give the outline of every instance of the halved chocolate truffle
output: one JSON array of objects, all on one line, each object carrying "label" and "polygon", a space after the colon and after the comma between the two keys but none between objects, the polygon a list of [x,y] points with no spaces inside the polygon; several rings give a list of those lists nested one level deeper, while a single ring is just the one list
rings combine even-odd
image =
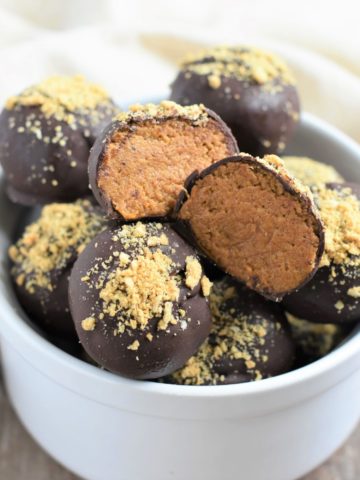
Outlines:
[{"label": "halved chocolate truffle", "polygon": [[310,186],[332,182],[342,183],[344,179],[333,166],[320,162],[308,157],[289,156],[282,157],[285,166],[291,174],[305,185]]},{"label": "halved chocolate truffle", "polygon": [[239,383],[271,377],[289,371],[292,366],[295,356],[295,348],[286,319],[282,310],[278,304],[268,301],[228,277],[223,280],[215,283],[209,297],[209,301],[212,314],[212,328],[209,336],[195,355],[188,360],[184,367],[164,380],[168,382],[189,385],[209,385]]},{"label": "halved chocolate truffle", "polygon": [[310,280],[316,271],[323,251],[323,234],[322,225],[309,190],[289,175],[278,157],[269,155],[262,159],[242,154],[220,161],[200,173],[189,178],[186,190],[180,195],[175,212],[177,216],[177,228],[220,268],[256,291],[273,300],[280,300],[286,294],[297,289]]},{"label": "halved chocolate truffle", "polygon": [[70,307],[80,341],[89,356],[104,368],[127,377],[138,379],[151,379],[166,375],[181,367],[207,337],[211,326],[210,312],[206,298],[212,285],[204,275],[194,250],[168,225],[139,222],[108,229],[97,236],[82,253],[75,264],[70,279]]},{"label": "halved chocolate truffle", "polygon": [[171,94],[170,99],[182,105],[201,103],[219,114],[229,127],[237,140],[240,150],[255,155],[262,155],[266,153],[277,153],[283,151],[299,119],[299,101],[295,80],[285,63],[276,56],[258,49],[249,47],[229,47],[223,46],[209,49],[189,56],[183,60],[180,72],[171,86]]},{"label": "halved chocolate truffle", "polygon": [[172,102],[165,101],[157,105],[134,105],[129,112],[120,114],[97,140],[91,152],[89,163],[89,171],[90,183],[94,194],[98,201],[112,217],[130,220],[152,217],[166,217],[171,213],[178,195],[187,176],[195,170],[204,168],[224,157],[238,152],[236,142],[227,126],[212,112],[199,105],[194,105],[184,108]]},{"label": "halved chocolate truffle", "polygon": [[9,255],[13,263],[11,271],[17,296],[24,309],[31,319],[48,333],[52,334],[72,337],[76,336],[68,305],[68,281],[71,269],[78,255],[96,234],[105,228],[107,222],[98,206],[94,207],[89,200],[79,200],[74,203],[65,204],[55,203],[43,207],[40,217],[37,221],[28,226],[20,239],[9,248]]},{"label": "halved chocolate truffle", "polygon": [[360,185],[349,183],[337,184],[336,183],[314,187],[314,196],[319,208],[320,214],[325,227],[325,252],[318,271],[312,280],[300,290],[290,295],[284,299],[284,305],[289,312],[296,316],[313,322],[341,324],[360,321]]},{"label": "halved chocolate truffle", "polygon": [[26,205],[42,204],[57,201],[71,201],[88,194],[88,159],[90,149],[98,135],[118,111],[106,92],[99,86],[86,82],[81,76],[69,77],[54,76],[26,89],[17,96],[9,98],[0,116],[0,163],[3,167],[6,177],[7,193],[12,201]]}]

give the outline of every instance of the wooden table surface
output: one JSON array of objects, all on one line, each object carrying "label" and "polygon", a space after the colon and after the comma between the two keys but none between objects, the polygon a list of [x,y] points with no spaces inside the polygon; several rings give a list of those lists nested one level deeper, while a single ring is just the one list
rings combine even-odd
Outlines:
[{"label": "wooden table surface", "polygon": [[[2,384],[0,382],[0,480],[79,480],[79,478],[66,470],[49,457],[32,439],[19,422],[6,397]],[[326,463],[301,480],[360,480],[360,425],[343,447],[330,459]]]}]

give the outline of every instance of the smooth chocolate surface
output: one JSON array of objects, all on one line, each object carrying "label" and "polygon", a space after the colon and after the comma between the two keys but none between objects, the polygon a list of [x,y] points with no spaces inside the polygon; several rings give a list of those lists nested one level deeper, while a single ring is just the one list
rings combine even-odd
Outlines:
[{"label": "smooth chocolate surface", "polygon": [[71,273],[69,294],[71,311],[80,341],[87,354],[101,366],[113,372],[135,379],[151,379],[166,375],[181,367],[198,348],[208,335],[211,323],[209,307],[205,297],[207,284],[194,250],[168,225],[138,223],[110,228],[99,235],[90,243],[77,260]]}]

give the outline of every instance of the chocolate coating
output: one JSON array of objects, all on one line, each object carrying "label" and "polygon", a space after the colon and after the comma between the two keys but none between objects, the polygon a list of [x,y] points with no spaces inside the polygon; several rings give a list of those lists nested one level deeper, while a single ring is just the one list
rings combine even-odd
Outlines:
[{"label": "chocolate coating", "polygon": [[[138,223],[120,227],[113,227],[101,233],[87,247],[78,258],[71,273],[69,291],[70,307],[80,341],[87,354],[101,366],[109,370],[127,377],[138,379],[151,379],[166,375],[181,367],[205,339],[210,331],[210,310],[199,283],[188,285],[188,262],[191,257],[199,269],[199,279],[202,274],[201,267],[197,261],[195,251],[168,225]],[[176,296],[167,297],[169,283],[176,281]],[[167,237],[167,242],[151,246],[149,238]],[[167,303],[170,308],[169,316],[165,322]],[[143,235],[137,236],[136,231],[146,231]],[[168,261],[168,267],[163,266]]]},{"label": "chocolate coating", "polygon": [[21,237],[9,250],[9,255],[12,261],[11,274],[15,291],[18,299],[30,319],[43,329],[48,334],[76,341],[76,335],[69,308],[68,295],[68,282],[71,270],[80,250],[100,231],[104,228],[107,223],[99,207],[93,206],[89,200],[80,200],[73,204],[50,204],[43,208],[39,220],[28,226]]},{"label": "chocolate coating", "polygon": [[[218,115],[200,105],[193,105],[187,109],[168,101],[158,104],[136,105],[129,112],[120,114],[103,132],[97,139],[91,151],[89,161],[89,180],[94,196],[110,218],[130,221],[149,218],[169,219],[178,194],[188,174],[224,157],[238,152],[238,147],[232,133]],[[191,127],[191,142],[187,142],[185,136],[178,151],[173,151],[175,140],[170,141],[166,129],[171,122],[177,122],[177,138],[183,138],[186,125]],[[137,144],[133,139],[142,135],[141,128],[152,128],[157,129],[155,133],[147,131]],[[115,175],[120,175],[115,181],[116,187],[110,191],[106,191]],[[215,132],[217,136],[216,141],[212,145],[211,135]],[[192,151],[192,147],[201,149],[201,153]],[[138,155],[139,159],[129,159],[130,155]],[[102,174],[106,178],[102,185],[100,178]],[[208,127],[207,134],[199,132]],[[106,158],[111,155],[118,156],[110,160]],[[174,135],[173,130],[170,135]]]},{"label": "chocolate coating", "polygon": [[[24,91],[14,101],[10,99],[0,116],[0,162],[6,175],[6,191],[12,201],[26,205],[43,204],[58,201],[71,201],[89,194],[87,173],[89,152],[96,138],[118,110],[111,99],[101,96],[95,106],[87,107],[67,106],[62,105],[62,93],[53,92],[53,96],[48,99],[47,94],[38,99],[43,93],[42,87],[46,82]],[[64,89],[69,88],[69,96],[72,95],[71,81],[78,82],[77,78],[59,77],[59,81],[65,82]],[[47,111],[47,101],[52,102],[51,106],[54,110]],[[84,82],[80,85],[92,87]]]},{"label": "chocolate coating", "polygon": [[[256,75],[249,79],[247,63],[236,55],[236,51],[252,51],[252,49],[236,49],[228,48],[225,56],[219,54],[217,49],[205,52],[203,58],[199,57],[184,63],[182,69],[172,84],[170,99],[184,105],[189,105],[195,103],[202,103],[217,113],[225,122],[229,126],[237,141],[241,151],[261,156],[267,153],[278,153],[283,151],[295,128],[299,117],[300,106],[298,94],[295,84],[284,81],[280,75],[265,82]],[[225,75],[221,73],[229,65],[239,67],[243,62],[246,73],[241,77],[241,73]],[[207,74],[198,73],[205,65]],[[212,78],[218,79],[218,83],[212,87]]]},{"label": "chocolate coating", "polygon": [[[289,312],[297,317],[305,319],[312,322],[325,323],[332,323],[341,325],[360,321],[360,255],[349,255],[348,262],[340,262],[330,259],[330,263],[321,267],[317,272],[310,282],[297,291],[284,298],[283,303],[285,307]],[[330,190],[342,191],[345,188],[350,188],[353,195],[360,201],[360,186],[352,183],[337,184],[333,183],[326,186]],[[350,227],[345,224],[345,235],[351,236]],[[333,227],[325,223],[325,228],[332,229]],[[344,211],[340,210],[339,215],[344,216]],[[335,230],[339,232],[340,226],[335,226]],[[326,241],[325,243],[325,254],[327,254]],[[321,204],[320,205],[320,215],[322,215]],[[334,218],[335,216],[335,205],[334,207]]]},{"label": "chocolate coating", "polygon": [[311,281],[298,291],[284,298],[283,303],[285,308],[291,313],[312,322],[325,323],[342,324],[360,321],[360,298],[350,296],[348,292],[355,284],[360,285],[360,271],[359,267],[348,267],[344,270],[340,265],[332,265],[331,267],[327,266],[321,267]]},{"label": "chocolate coating", "polygon": [[183,368],[164,380],[173,383],[178,383],[188,385],[209,385],[239,383],[267,378],[289,371],[293,365],[295,349],[287,321],[281,308],[278,304],[267,300],[228,277],[215,283],[209,298],[213,324],[209,337],[201,347],[196,355],[189,360]]}]

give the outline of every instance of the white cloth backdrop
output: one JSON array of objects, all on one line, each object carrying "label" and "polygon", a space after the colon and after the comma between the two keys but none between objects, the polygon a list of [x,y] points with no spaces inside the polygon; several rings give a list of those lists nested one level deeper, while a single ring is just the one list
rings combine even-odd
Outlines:
[{"label": "white cloth backdrop", "polygon": [[71,74],[80,73],[103,84],[120,102],[137,101],[166,95],[168,86],[176,72],[176,61],[187,51],[203,45],[220,43],[253,44],[278,53],[291,65],[298,79],[303,108],[314,113],[336,125],[360,142],[360,0],[126,0],[0,0],[0,101],[47,75],[57,73]]}]

